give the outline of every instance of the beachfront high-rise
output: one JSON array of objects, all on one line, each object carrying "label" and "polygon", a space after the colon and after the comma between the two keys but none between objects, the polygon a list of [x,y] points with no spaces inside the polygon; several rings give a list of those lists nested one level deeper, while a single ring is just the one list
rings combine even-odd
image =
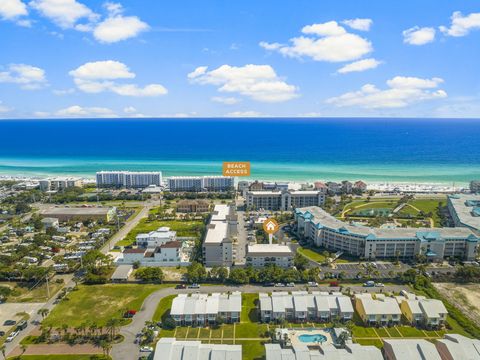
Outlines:
[{"label": "beachfront high-rise", "polygon": [[298,235],[310,240],[314,245],[331,250],[341,251],[347,254],[367,259],[386,258],[394,258],[411,259],[418,255],[425,256],[428,260],[439,261],[448,258],[459,258],[465,260],[475,260],[479,238],[469,229],[465,227],[446,228],[375,228],[347,223],[336,218],[319,207],[296,208],[295,217]]},{"label": "beachfront high-rise", "polygon": [[96,179],[97,187],[130,188],[145,188],[152,185],[157,186],[162,186],[162,172],[141,172],[119,171],[102,171],[96,173]]},{"label": "beachfront high-rise", "polygon": [[250,191],[246,192],[246,204],[249,209],[262,209],[275,211],[280,210],[286,211],[300,207],[313,206],[322,206],[325,202],[326,192],[323,188],[319,190],[309,191],[293,191],[295,190],[282,191],[278,190],[274,191]]},{"label": "beachfront high-rise", "polygon": [[173,192],[199,192],[203,191],[220,192],[228,191],[234,188],[234,177],[218,176],[180,176],[178,177],[172,177],[168,178],[168,188]]}]

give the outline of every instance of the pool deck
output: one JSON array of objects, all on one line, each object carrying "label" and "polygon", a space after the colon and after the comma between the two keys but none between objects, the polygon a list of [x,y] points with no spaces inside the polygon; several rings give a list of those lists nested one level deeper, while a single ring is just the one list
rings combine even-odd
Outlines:
[{"label": "pool deck", "polygon": [[326,341],[325,341],[319,344],[321,345],[328,344],[332,344],[333,342],[332,336],[331,333],[326,331],[322,329],[313,328],[311,329],[289,329],[289,336],[292,346],[300,344],[307,345],[318,345],[318,343],[312,342],[313,343],[304,342],[300,341],[299,337],[302,335],[313,335],[318,334],[322,335],[326,337]]}]

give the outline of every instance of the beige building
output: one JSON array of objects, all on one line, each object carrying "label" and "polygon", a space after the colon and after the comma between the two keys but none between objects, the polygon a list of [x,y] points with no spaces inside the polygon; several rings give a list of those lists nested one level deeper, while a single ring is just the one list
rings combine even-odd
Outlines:
[{"label": "beige building", "polygon": [[59,207],[55,207],[44,211],[41,214],[43,218],[56,218],[60,222],[64,222],[72,220],[82,221],[87,220],[91,220],[108,222],[114,219],[116,215],[116,207]]},{"label": "beige building", "polygon": [[182,213],[197,213],[208,212],[210,207],[210,203],[208,201],[204,200],[191,200],[185,199],[187,200],[181,200],[177,202],[176,207],[177,212]]},{"label": "beige building", "polygon": [[83,180],[79,178],[67,177],[58,177],[45,179],[39,181],[39,186],[40,190],[45,191],[61,191],[73,187],[83,187]]},{"label": "beige building", "polygon": [[326,192],[323,188],[318,190],[308,191],[282,190],[265,191],[248,191],[246,194],[246,204],[248,208],[255,209],[262,209],[276,211],[285,211],[308,206],[322,206],[325,202]]},{"label": "beige building", "polygon": [[354,296],[354,303],[355,309],[360,317],[366,325],[370,325],[391,326],[400,324],[401,317],[402,313],[396,299],[392,297],[387,297],[382,294],[361,293]]},{"label": "beige building", "polygon": [[256,244],[252,245],[248,245],[247,249],[246,260],[246,264],[255,267],[263,267],[267,265],[275,265],[279,267],[285,268],[289,268],[293,266],[294,254],[288,245],[272,244]]}]

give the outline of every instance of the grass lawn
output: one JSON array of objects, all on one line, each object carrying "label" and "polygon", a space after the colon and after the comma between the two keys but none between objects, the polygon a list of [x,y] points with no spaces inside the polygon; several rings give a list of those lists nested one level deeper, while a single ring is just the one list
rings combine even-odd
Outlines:
[{"label": "grass lawn", "polygon": [[353,336],[356,337],[377,337],[377,335],[374,328],[359,326],[354,326],[353,329]]},{"label": "grass lawn", "polygon": [[189,328],[189,330],[187,336],[188,339],[197,339],[199,334],[200,328]]},{"label": "grass lawn", "polygon": [[71,292],[68,296],[68,300],[64,300],[57,305],[43,322],[43,326],[59,327],[66,323],[69,327],[75,327],[85,323],[95,323],[99,326],[104,326],[109,319],[114,318],[121,318],[125,309],[139,310],[145,298],[153,292],[162,288],[171,286],[173,285],[165,285],[107,284],[105,285],[80,285],[78,290]]},{"label": "grass lawn", "polygon": [[261,338],[265,337],[265,331],[266,333],[268,327],[267,324],[249,323],[239,323],[241,324],[236,324],[235,335],[236,338]]},{"label": "grass lawn", "polygon": [[297,247],[297,252],[309,259],[319,263],[323,263],[325,260],[325,256],[324,256],[318,252],[315,251],[311,249],[299,247],[298,249]]},{"label": "grass lawn", "polygon": [[354,342],[361,344],[362,345],[370,345],[375,346],[380,349],[383,348],[383,341],[380,339],[362,339]]},{"label": "grass lawn", "polygon": [[201,328],[200,331],[200,335],[199,337],[203,339],[210,338],[210,329],[208,328]]},{"label": "grass lawn", "polygon": [[242,345],[242,359],[245,360],[261,360],[265,355],[264,342],[257,341],[253,341],[244,340],[240,341],[235,341],[235,344],[240,345]]},{"label": "grass lawn", "polygon": [[[75,355],[24,355],[17,357],[11,357],[6,359],[9,360],[20,359],[23,360],[89,360],[92,358],[92,354],[88,354],[82,355],[83,354],[79,354]],[[98,357],[95,359],[102,360],[107,360],[112,358],[110,357],[104,357],[103,355],[97,354]]]},{"label": "grass lawn", "polygon": [[159,220],[149,221],[147,218],[140,220],[140,221],[135,228],[131,230],[123,240],[120,241],[115,245],[120,246],[127,246],[133,244],[137,235],[141,233],[147,233],[151,231],[156,230],[160,227],[164,226],[168,227],[172,230],[176,231],[178,237],[199,237],[202,229],[205,225],[200,221],[189,221],[175,220],[163,221]]},{"label": "grass lawn", "polygon": [[177,339],[185,339],[186,337],[188,328],[186,327],[178,327],[175,335]]},{"label": "grass lawn", "polygon": [[169,311],[171,307],[173,300],[177,295],[170,295],[161,299],[159,303],[152,319],[152,321],[159,322],[157,321],[162,321],[163,317],[169,314]]},{"label": "grass lawn", "polygon": [[[32,289],[33,284],[29,283],[4,282],[0,282],[0,286],[5,286],[10,288],[13,290],[12,294],[8,297],[7,302],[34,302],[36,303],[45,302],[48,300],[48,294],[47,289],[45,283],[42,284]],[[50,297],[54,296],[60,289],[64,284],[62,283],[57,283],[54,281],[49,282]]]},{"label": "grass lawn", "polygon": [[243,293],[242,296],[242,303],[241,322],[257,322],[259,321],[258,317],[257,308],[258,298],[258,294],[251,294]]},{"label": "grass lawn", "polygon": [[400,332],[403,337],[425,337],[425,334],[420,330],[416,328],[408,326],[399,326],[395,328]]},{"label": "grass lawn", "polygon": [[[388,330],[384,328],[377,328],[376,331],[379,336],[383,338],[384,337],[390,337],[395,335],[393,334],[397,335],[397,333],[396,332],[392,333],[393,330],[389,329]],[[393,335],[390,335],[391,334]]]},{"label": "grass lawn", "polygon": [[224,325],[214,328],[211,329],[211,338],[214,339],[221,339],[222,337],[222,328],[226,326],[231,326],[229,325],[224,324]]},{"label": "grass lawn", "polygon": [[233,338],[234,336],[234,327],[232,326],[227,326],[229,327],[224,327],[223,332],[223,338]]}]

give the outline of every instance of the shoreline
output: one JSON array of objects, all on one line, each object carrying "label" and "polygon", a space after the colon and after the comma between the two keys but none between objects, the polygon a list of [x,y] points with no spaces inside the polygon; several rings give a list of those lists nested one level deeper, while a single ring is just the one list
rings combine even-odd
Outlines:
[{"label": "shoreline", "polygon": [[[381,192],[391,192],[397,189],[401,192],[449,193],[462,192],[468,191],[469,183],[455,183],[455,185],[443,182],[423,182],[405,181],[401,182],[391,181],[369,182],[360,179],[356,179],[367,183],[367,190],[373,190]],[[0,174],[0,181],[7,181],[11,180],[23,182],[35,182],[45,178],[64,177],[72,177],[81,179],[87,183],[95,183],[95,176],[81,176],[73,174],[52,174],[44,176],[36,175],[16,175]],[[292,189],[300,189],[301,185],[307,183],[312,183],[316,181],[328,182],[329,181],[340,182],[343,180],[321,180],[323,179],[311,180],[307,179],[303,180],[296,179],[292,180],[278,179],[274,180],[270,179],[262,179],[251,177],[240,178],[236,176],[236,182],[244,180],[248,181],[271,182],[287,182]],[[348,179],[342,179],[351,181],[353,181]]]}]

